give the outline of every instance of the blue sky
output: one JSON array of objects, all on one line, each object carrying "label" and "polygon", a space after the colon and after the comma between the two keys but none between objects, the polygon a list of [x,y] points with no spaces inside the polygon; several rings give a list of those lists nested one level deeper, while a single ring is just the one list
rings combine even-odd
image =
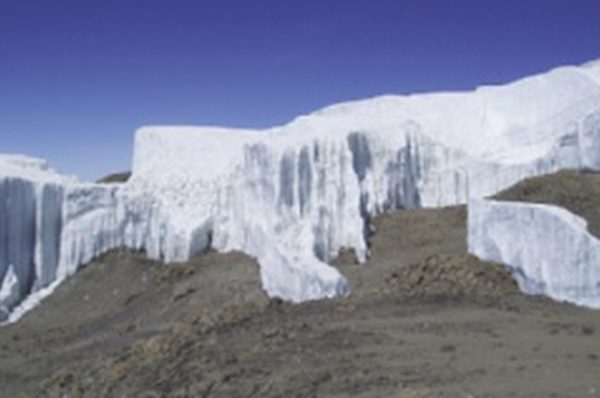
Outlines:
[{"label": "blue sky", "polygon": [[138,126],[152,124],[202,124],[266,128],[332,103],[383,94],[470,89],[480,84],[502,83],[560,65],[579,63],[600,57],[600,2],[596,0],[369,0],[277,0],[0,0],[0,152],[19,152],[47,158],[55,169],[91,180],[113,171],[129,169],[134,131]]}]

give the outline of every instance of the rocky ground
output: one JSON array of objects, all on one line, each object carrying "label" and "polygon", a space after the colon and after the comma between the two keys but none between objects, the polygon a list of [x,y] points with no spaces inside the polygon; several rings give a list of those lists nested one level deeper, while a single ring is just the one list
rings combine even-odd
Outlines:
[{"label": "rocky ground", "polygon": [[358,266],[349,253],[343,253],[334,263],[352,284],[353,294],[348,298],[293,305],[267,299],[261,290],[256,263],[243,255],[210,253],[186,264],[165,267],[134,253],[119,250],[102,257],[63,284],[56,293],[16,324],[0,328],[0,397],[483,397],[600,397],[600,312],[520,294],[512,278],[501,266],[480,262],[466,254],[465,207],[443,209],[403,211],[375,218],[371,260]]}]

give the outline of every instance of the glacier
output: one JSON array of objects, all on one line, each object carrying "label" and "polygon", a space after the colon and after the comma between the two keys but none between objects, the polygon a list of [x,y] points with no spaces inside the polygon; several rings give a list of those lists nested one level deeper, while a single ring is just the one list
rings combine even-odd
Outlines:
[{"label": "glacier", "polygon": [[502,86],[481,87],[473,91],[396,96],[385,96],[334,105],[298,118],[285,125],[263,130],[176,126],[144,127],[135,133],[132,175],[128,183],[111,185],[85,183],[52,173],[42,161],[8,155],[0,157],[0,305],[5,313],[22,314],[15,306],[28,307],[78,268],[110,249],[123,246],[146,252],[148,256],[168,263],[184,261],[209,249],[245,252],[258,260],[263,287],[270,296],[295,302],[346,295],[351,289],[344,277],[327,263],[343,248],[352,249],[361,263],[369,256],[370,218],[379,213],[399,209],[453,205],[496,193],[521,179],[566,168],[600,169],[600,62],[576,66],[563,67]]},{"label": "glacier", "polygon": [[53,172],[43,160],[15,155],[0,155],[0,311],[0,320],[5,319],[11,311],[21,300],[32,292],[39,290],[53,282],[57,276],[61,243],[62,218],[64,187],[77,181],[73,178],[59,175]]},{"label": "glacier", "polygon": [[588,232],[586,220],[562,208],[551,205],[489,200],[470,200],[468,218],[468,244],[469,252],[482,259],[504,264],[511,268],[522,290],[532,294],[543,294],[560,301],[566,301],[593,308],[600,308],[600,240]]}]

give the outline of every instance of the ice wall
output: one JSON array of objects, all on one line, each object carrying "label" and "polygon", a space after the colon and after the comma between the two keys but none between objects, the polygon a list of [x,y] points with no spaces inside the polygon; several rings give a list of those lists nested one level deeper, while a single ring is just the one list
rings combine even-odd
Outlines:
[{"label": "ice wall", "polygon": [[[414,121],[405,121],[394,126],[372,126],[354,131],[354,112],[346,111],[341,119],[318,116],[299,120],[279,130],[260,132],[223,130],[206,128],[153,127],[141,129],[137,135],[134,174],[129,188],[139,187],[154,192],[167,219],[180,228],[182,237],[209,236],[203,240],[219,251],[242,250],[260,261],[263,284],[269,294],[294,301],[338,295],[349,291],[341,274],[325,264],[343,247],[354,249],[360,262],[368,255],[367,239],[370,218],[377,213],[401,208],[432,207],[464,203],[471,197],[484,197],[505,188],[526,177],[552,172],[562,168],[595,168],[595,157],[582,155],[600,142],[599,123],[590,123],[600,114],[588,103],[551,124],[535,124],[532,134],[542,134],[544,139],[531,139],[536,156],[532,157],[526,147],[487,156],[436,141],[434,131],[424,132],[424,126]],[[188,244],[183,246],[201,249],[201,245]],[[352,115],[351,122],[345,121],[346,113]],[[219,140],[227,136],[240,137],[236,139]]]},{"label": "ice wall", "polygon": [[166,262],[183,261],[210,248],[222,251],[240,250],[258,259],[263,285],[269,295],[298,301],[348,294],[349,286],[341,274],[326,263],[342,248],[353,248],[360,262],[368,256],[369,219],[377,213],[402,208],[446,206],[496,193],[523,178],[566,168],[600,168],[600,63],[579,67],[564,67],[503,86],[480,88],[472,92],[381,97],[336,105],[296,119],[284,126],[259,131],[210,127],[145,127],[136,132],[132,176],[126,184],[111,186],[81,183],[59,178],[37,159],[0,156],[0,275],[4,305],[9,308],[28,294],[60,281],[96,256],[121,245],[146,252],[149,256]]},{"label": "ice wall", "polygon": [[586,221],[564,209],[549,205],[487,200],[473,200],[469,202],[468,221],[468,242],[469,252],[482,259],[507,265],[513,270],[522,290],[534,294],[543,294],[558,300],[596,308],[600,308],[600,240],[588,233]]},{"label": "ice wall", "polygon": [[59,262],[60,244],[62,224],[63,186],[71,179],[54,174],[43,161],[19,156],[0,155],[0,321],[6,318],[8,314],[25,296],[50,284],[56,277]]}]

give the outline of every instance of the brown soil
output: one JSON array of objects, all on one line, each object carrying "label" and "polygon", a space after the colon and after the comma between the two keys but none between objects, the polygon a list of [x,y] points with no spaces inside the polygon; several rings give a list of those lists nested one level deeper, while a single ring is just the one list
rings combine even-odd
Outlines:
[{"label": "brown soil", "polygon": [[600,174],[583,171],[568,170],[549,175],[530,178],[526,179],[506,190],[496,194],[493,198],[499,200],[551,204],[565,208],[582,217],[588,221],[588,231],[600,238]]},{"label": "brown soil", "polygon": [[241,254],[209,254],[182,266],[165,267],[130,252],[114,252],[93,263],[58,288],[57,292],[16,324],[0,329],[0,396],[5,397],[473,397],[592,397],[600,394],[600,312],[519,293],[508,273],[501,266],[480,262],[466,254],[465,208],[407,211],[376,217],[371,260],[360,266],[346,253],[334,262],[351,283],[354,291],[348,298],[293,305],[267,299],[261,291],[256,263]]}]

